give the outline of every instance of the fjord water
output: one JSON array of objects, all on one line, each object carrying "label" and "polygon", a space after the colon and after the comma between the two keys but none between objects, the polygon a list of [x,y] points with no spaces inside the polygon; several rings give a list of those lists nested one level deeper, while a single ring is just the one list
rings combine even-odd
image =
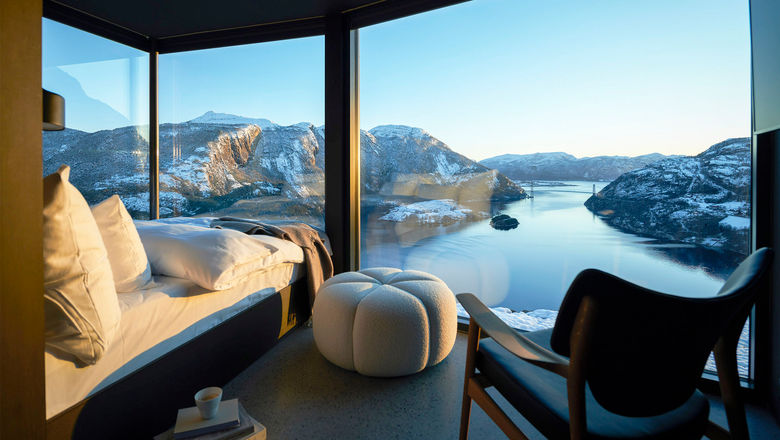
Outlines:
[{"label": "fjord water", "polygon": [[361,267],[386,266],[422,270],[442,278],[455,293],[466,292],[474,293],[490,306],[503,306],[514,310],[557,309],[570,283],[581,270],[588,268],[600,269],[646,287],[664,292],[693,297],[704,297],[714,295],[744,256],[680,243],[669,243],[622,232],[606,224],[582,205],[592,193],[594,183],[598,192],[607,184],[603,182],[562,182],[566,185],[536,187],[532,198],[509,203],[499,211],[518,219],[519,227],[507,231],[495,230],[489,224],[489,219],[446,226],[421,224],[407,221],[402,223],[379,220],[379,214],[363,211]]}]

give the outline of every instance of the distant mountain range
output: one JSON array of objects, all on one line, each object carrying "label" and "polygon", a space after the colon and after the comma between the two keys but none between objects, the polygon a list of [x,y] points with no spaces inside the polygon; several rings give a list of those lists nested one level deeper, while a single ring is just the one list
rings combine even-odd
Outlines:
[{"label": "distant mountain range", "polygon": [[[487,218],[505,203],[528,197],[518,182],[533,180],[614,180],[584,205],[613,226],[632,233],[745,253],[749,231],[750,139],[730,139],[713,146],[697,156],[666,156],[655,154],[634,157],[606,156],[578,159],[564,152],[497,156],[478,163],[454,151],[423,129],[398,125],[385,125],[361,132],[361,171],[364,206],[371,218],[380,221],[437,223],[441,224]],[[322,219],[324,207],[324,128],[305,123],[283,126],[268,120],[210,112],[184,123],[160,125],[160,202],[162,215],[226,214],[250,217]],[[44,174],[53,173],[61,163],[72,166],[71,179],[92,205],[117,192],[133,215],[141,217],[148,211],[148,143],[142,135],[142,127],[129,126],[90,133],[71,129],[43,134]]]},{"label": "distant mountain range", "polygon": [[561,152],[551,153],[517,154],[506,154],[482,160],[479,163],[489,168],[494,169],[516,181],[547,180],[563,180],[611,181],[624,173],[644,166],[667,157],[658,153],[643,155],[634,157],[622,156],[604,156],[577,158],[570,154]]},{"label": "distant mountain range", "polygon": [[697,244],[746,254],[748,250],[750,227],[751,142],[749,138],[733,138],[714,145],[696,156],[672,157],[654,162],[642,168],[623,174],[585,202],[586,207],[603,218],[608,224],[629,232],[651,237]]},{"label": "distant mountain range", "polygon": [[[324,129],[306,122],[283,127],[266,119],[246,118],[234,115],[208,112],[198,118],[182,123],[160,125],[160,199],[162,215],[190,215],[205,213],[257,216],[264,215],[322,217],[324,202]],[[455,152],[442,142],[420,128],[388,125],[361,132],[361,157],[362,191],[366,194],[420,199],[451,199],[461,204],[474,200],[510,201],[526,198],[524,190],[510,179]],[[72,166],[71,180],[82,192],[90,203],[95,203],[115,193],[120,195],[130,211],[140,215],[148,209],[148,142],[141,136],[139,127],[126,127],[89,133],[68,129],[58,132],[45,132],[43,141],[44,175],[53,172],[62,163]]]},{"label": "distant mountain range", "polygon": [[55,92],[67,98],[66,125],[71,126],[76,126],[86,130],[97,130],[101,127],[109,126],[118,127],[131,125],[130,119],[109,105],[102,101],[91,97],[86,93],[78,80],[58,67],[44,67],[42,72],[43,88]]}]

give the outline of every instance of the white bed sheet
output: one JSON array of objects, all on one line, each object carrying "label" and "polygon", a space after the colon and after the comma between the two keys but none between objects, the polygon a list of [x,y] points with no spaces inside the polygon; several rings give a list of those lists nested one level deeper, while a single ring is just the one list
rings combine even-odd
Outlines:
[{"label": "white bed sheet", "polygon": [[[188,280],[161,276],[154,276],[154,284],[145,290],[118,294],[123,315],[117,337],[97,364],[78,369],[73,362],[56,357],[47,351],[45,355],[46,383],[46,418],[50,418],[85,398],[136,370],[287,286],[302,277],[305,271],[301,263],[303,256],[299,247],[292,245],[300,254],[300,261],[283,263],[252,274],[243,283],[230,289],[218,291],[209,291]],[[289,247],[288,252],[296,253]]]}]

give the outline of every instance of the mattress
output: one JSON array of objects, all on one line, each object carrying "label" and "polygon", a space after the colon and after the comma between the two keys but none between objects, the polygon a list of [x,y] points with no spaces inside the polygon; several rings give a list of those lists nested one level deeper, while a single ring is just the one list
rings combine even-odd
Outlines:
[{"label": "mattress", "polygon": [[288,242],[278,240],[277,247],[286,254],[287,261],[254,273],[247,277],[244,282],[228,290],[211,291],[198,286],[189,280],[155,275],[152,284],[143,290],[118,294],[122,313],[120,328],[116,337],[103,356],[95,365],[79,368],[71,361],[59,358],[47,351],[45,355],[46,385],[46,418],[50,418],[219,324],[270,296],[304,276],[303,254],[300,248]]}]

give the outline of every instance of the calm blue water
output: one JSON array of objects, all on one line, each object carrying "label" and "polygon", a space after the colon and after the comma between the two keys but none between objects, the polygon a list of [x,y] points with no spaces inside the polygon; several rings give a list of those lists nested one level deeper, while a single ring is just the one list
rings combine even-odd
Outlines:
[{"label": "calm blue water", "polygon": [[[514,310],[557,309],[570,283],[579,272],[586,268],[598,268],[638,284],[660,291],[681,295],[701,297],[715,294],[743,256],[731,253],[723,253],[696,246],[663,242],[622,232],[608,225],[586,209],[583,204],[591,194],[594,182],[566,182],[569,186],[535,187],[534,198],[511,203],[494,212],[504,213],[518,219],[520,227],[509,231],[498,231],[489,226],[489,219],[446,226],[421,225],[413,222],[397,223],[377,220],[386,211],[363,209],[361,267],[389,266],[427,271],[443,279],[455,293],[470,292],[476,294],[488,305],[509,307]],[[596,191],[607,184],[596,182]]]}]

